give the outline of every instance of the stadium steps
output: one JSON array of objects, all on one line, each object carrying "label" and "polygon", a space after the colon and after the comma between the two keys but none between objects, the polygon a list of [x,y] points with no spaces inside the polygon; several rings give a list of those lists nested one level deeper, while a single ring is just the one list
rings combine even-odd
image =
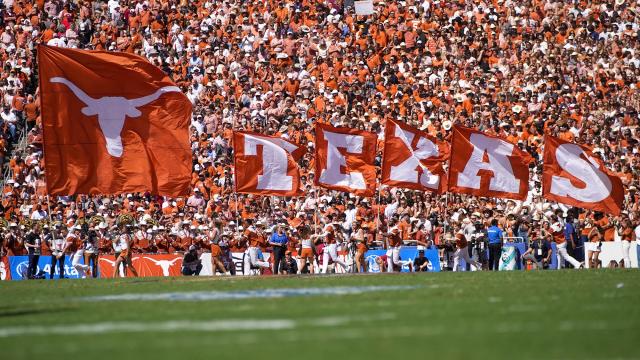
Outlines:
[{"label": "stadium steps", "polygon": [[5,158],[5,162],[6,163],[2,164],[3,168],[3,173],[1,186],[3,189],[7,181],[13,178],[13,171],[9,165],[9,161],[6,161],[11,158],[16,151],[24,151],[27,146],[27,139],[28,129],[23,128],[20,129],[18,134],[19,138],[18,142],[10,145]]}]

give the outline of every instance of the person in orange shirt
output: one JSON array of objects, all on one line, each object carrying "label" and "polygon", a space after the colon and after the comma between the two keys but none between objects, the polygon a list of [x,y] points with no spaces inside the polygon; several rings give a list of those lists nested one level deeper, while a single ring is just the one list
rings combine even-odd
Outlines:
[{"label": "person in orange shirt", "polygon": [[455,240],[456,250],[454,254],[453,271],[457,271],[460,263],[460,259],[462,259],[468,264],[475,266],[479,271],[482,270],[482,264],[474,260],[469,257],[468,242],[465,235],[463,231],[460,230],[455,233]]},{"label": "person in orange shirt", "polygon": [[211,239],[210,241],[211,259],[212,275],[216,275],[216,271],[220,271],[221,273],[226,275],[230,275],[230,274],[225,267],[222,261],[222,250],[219,244],[219,240],[215,239]]},{"label": "person in orange shirt", "polygon": [[266,244],[266,239],[264,233],[264,223],[261,221],[257,221],[254,228],[252,219],[246,219],[245,222],[247,227],[243,234],[244,239],[248,245],[246,260],[247,258],[246,265],[248,269],[262,270],[270,267],[269,262],[259,259],[259,253],[260,247]]},{"label": "person in orange shirt", "polygon": [[400,270],[402,266],[400,259],[400,253],[401,247],[403,242],[401,237],[400,230],[397,225],[391,227],[390,231],[382,236],[386,237],[387,249],[386,255],[387,257],[387,272],[394,272],[394,266],[400,266]]},{"label": "person in orange shirt", "polygon": [[65,234],[66,243],[62,251],[64,253],[68,253],[72,258],[72,264],[73,268],[77,270],[81,278],[86,278],[87,274],[91,277],[91,269],[89,265],[81,264],[80,261],[84,257],[84,253],[85,247],[80,236],[81,225],[74,225],[71,230],[71,231]]},{"label": "person in orange shirt", "polygon": [[337,223],[330,223],[325,226],[323,234],[317,236],[321,238],[324,238],[323,257],[321,273],[326,274],[328,270],[329,260],[333,261],[334,264],[339,264],[343,268],[345,272],[348,272],[348,268],[347,264],[338,257],[337,250],[337,245],[338,241],[342,241],[342,232],[336,230],[341,224],[336,222]]},{"label": "person in orange shirt", "polygon": [[365,253],[367,250],[366,232],[368,229],[368,225],[367,223],[361,225],[361,221],[357,220],[353,223],[353,227],[351,235],[351,241],[354,241],[356,246],[355,263],[355,272],[367,272],[367,265],[365,261]]}]

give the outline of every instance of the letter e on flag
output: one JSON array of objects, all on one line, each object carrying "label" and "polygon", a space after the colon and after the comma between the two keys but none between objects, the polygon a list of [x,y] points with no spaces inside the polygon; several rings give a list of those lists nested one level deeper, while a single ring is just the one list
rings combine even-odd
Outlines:
[{"label": "letter e on flag", "polygon": [[499,137],[484,134],[484,133],[457,125],[453,129],[448,187],[451,192],[465,193],[478,196],[508,198],[522,200],[526,199],[528,190],[529,164],[532,160],[530,155],[513,144]]},{"label": "letter e on flag", "polygon": [[552,136],[546,135],[544,144],[543,181],[543,196],[547,199],[570,205],[617,215],[621,213],[624,197],[624,189],[621,179],[611,174],[600,159],[590,151],[587,147],[562,140]]},{"label": "letter e on flag", "polygon": [[45,46],[41,45],[38,50],[44,150],[47,190],[50,195],[95,194],[111,194],[148,191],[154,194],[176,196],[189,195],[192,165],[189,135],[192,105],[177,86],[159,69],[140,56],[124,53],[79,50]]},{"label": "letter e on flag", "polygon": [[306,149],[279,137],[269,136],[243,131],[238,131],[233,134],[234,157],[236,184],[236,192],[267,195],[290,196],[301,195],[300,172],[297,162],[305,153]]},{"label": "letter e on flag", "polygon": [[316,123],[315,131],[316,135],[315,162],[315,184],[330,189],[349,192],[362,196],[374,196],[376,187],[376,169],[374,164],[376,153],[377,136],[373,133],[349,128],[337,128],[321,123]]}]

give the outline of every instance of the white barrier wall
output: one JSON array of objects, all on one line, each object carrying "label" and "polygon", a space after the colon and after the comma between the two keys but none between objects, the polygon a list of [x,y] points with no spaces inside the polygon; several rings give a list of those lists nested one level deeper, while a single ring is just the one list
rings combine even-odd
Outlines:
[{"label": "white barrier wall", "polygon": [[[614,260],[618,262],[623,259],[622,242],[620,241],[616,241],[612,242],[602,242],[601,252],[598,258],[601,260],[603,268],[607,268],[611,260]],[[629,252],[629,256],[631,260],[631,266],[625,263],[625,267],[638,268],[638,241],[632,241],[630,247]],[[587,259],[587,249],[585,249],[585,266],[589,266]]]},{"label": "white barrier wall", "polygon": [[[200,274],[202,276],[209,276],[213,275],[212,270],[211,257],[211,253],[202,253],[200,257],[203,267]],[[244,254],[245,253],[235,252],[232,255],[233,260],[236,265],[236,275],[251,275],[248,271],[242,272],[244,267],[243,262],[245,261]],[[263,256],[266,261],[269,261],[270,253],[263,253]]]}]

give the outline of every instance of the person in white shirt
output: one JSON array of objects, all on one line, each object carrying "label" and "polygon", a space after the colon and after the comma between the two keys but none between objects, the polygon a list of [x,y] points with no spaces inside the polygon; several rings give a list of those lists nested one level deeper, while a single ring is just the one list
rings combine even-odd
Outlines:
[{"label": "person in white shirt", "polygon": [[59,274],[59,278],[61,279],[65,278],[64,255],[63,251],[65,243],[63,236],[61,236],[59,227],[57,226],[51,231],[50,235],[45,238],[51,251],[51,258],[50,273],[49,278],[53,279],[55,273],[56,267],[56,263],[58,266]]},{"label": "person in white shirt", "polygon": [[34,210],[29,218],[32,220],[41,220],[46,218],[47,216],[47,212],[42,209],[40,204],[36,204]]},{"label": "person in white shirt", "polygon": [[79,263],[83,260],[85,247],[80,237],[80,233],[81,227],[78,225],[76,225],[71,228],[71,232],[67,234],[65,239],[66,241],[65,245],[63,249],[63,253],[68,252],[72,255],[72,267],[78,272],[79,276],[83,279],[87,277],[87,272],[91,277],[91,270],[89,266],[84,264]]},{"label": "person in white shirt", "polygon": [[95,228],[91,227],[89,230],[85,244],[84,259],[84,264],[91,267],[91,273],[92,277],[97,278],[98,276],[97,269],[98,271],[98,254],[99,242],[100,238],[98,232]]}]

